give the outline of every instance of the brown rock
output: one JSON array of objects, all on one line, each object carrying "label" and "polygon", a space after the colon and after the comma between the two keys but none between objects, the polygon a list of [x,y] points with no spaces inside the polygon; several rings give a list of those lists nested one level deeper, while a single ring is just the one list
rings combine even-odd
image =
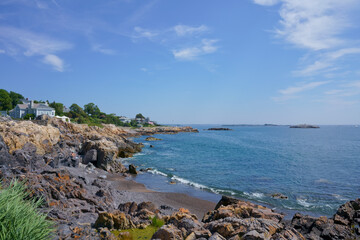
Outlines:
[{"label": "brown rock", "polygon": [[112,213],[106,212],[100,212],[98,217],[94,225],[95,228],[106,227],[109,229],[128,229],[132,227],[132,223],[131,223],[123,212],[116,211]]},{"label": "brown rock", "polygon": [[152,237],[152,239],[171,240],[181,240],[183,239],[181,231],[174,226],[170,224],[169,225],[165,225],[160,228]]}]

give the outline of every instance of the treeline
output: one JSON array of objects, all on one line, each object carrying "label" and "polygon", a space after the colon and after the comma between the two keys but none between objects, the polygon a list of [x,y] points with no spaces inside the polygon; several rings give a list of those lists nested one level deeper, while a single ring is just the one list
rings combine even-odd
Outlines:
[{"label": "treeline", "polygon": [[6,90],[2,89],[0,89],[0,111],[8,111],[12,109],[18,104],[22,103],[21,100],[25,98],[20,94],[12,91],[8,92]]},{"label": "treeline", "polygon": [[[72,122],[83,124],[94,125],[101,127],[101,124],[113,124],[119,126],[125,126],[134,127],[138,126],[137,120],[131,120],[131,122],[127,123],[120,121],[119,117],[115,113],[107,114],[101,111],[97,105],[93,103],[89,103],[81,107],[75,103],[70,106],[67,111],[63,103],[53,101],[53,102],[46,101],[40,100],[34,100],[34,103],[43,103],[47,102],[49,106],[55,109],[55,115],[60,116],[66,116],[70,118]],[[9,92],[3,89],[0,89],[0,111],[8,111],[14,108],[18,104],[22,104],[22,99],[26,99],[22,95],[11,91]],[[145,117],[140,113],[134,117],[145,119]],[[147,123],[144,123],[143,126],[152,126]]]}]

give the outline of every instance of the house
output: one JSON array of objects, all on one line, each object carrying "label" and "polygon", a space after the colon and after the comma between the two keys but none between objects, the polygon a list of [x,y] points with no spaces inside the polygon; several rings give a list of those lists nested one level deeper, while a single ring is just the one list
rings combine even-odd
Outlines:
[{"label": "house", "polygon": [[69,117],[65,116],[54,116],[57,118],[63,121],[63,122],[67,122],[70,123],[71,122]]},{"label": "house", "polygon": [[4,116],[4,117],[8,116],[7,111],[0,111],[0,116]]},{"label": "house", "polygon": [[47,115],[51,117],[55,117],[55,111],[53,108],[49,107],[47,103],[34,103],[34,101],[32,101],[24,100],[22,104],[17,104],[17,105],[13,110],[9,111],[9,115],[13,118],[22,118],[27,114],[34,114],[36,118],[37,117],[41,115]]},{"label": "house", "polygon": [[131,119],[124,116],[120,116],[119,119],[121,122],[126,123],[130,123],[131,121]]}]

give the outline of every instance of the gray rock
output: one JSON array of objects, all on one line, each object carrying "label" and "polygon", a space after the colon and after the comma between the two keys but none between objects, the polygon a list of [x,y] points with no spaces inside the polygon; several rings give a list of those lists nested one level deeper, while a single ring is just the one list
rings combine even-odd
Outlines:
[{"label": "gray rock", "polygon": [[97,161],[97,151],[96,149],[92,149],[88,151],[85,155],[82,161],[83,164],[94,163],[98,162]]},{"label": "gray rock", "polygon": [[225,240],[225,238],[218,233],[214,233],[209,239],[210,240]]},{"label": "gray rock", "polygon": [[135,166],[132,164],[130,165],[129,166],[129,173],[132,174],[137,174],[138,173]]}]

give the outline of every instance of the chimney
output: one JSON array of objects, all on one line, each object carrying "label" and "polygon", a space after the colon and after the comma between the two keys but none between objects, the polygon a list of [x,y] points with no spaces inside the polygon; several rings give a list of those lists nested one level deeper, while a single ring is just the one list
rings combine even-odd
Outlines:
[{"label": "chimney", "polygon": [[30,108],[33,108],[34,104],[34,101],[32,99],[30,103]]}]

